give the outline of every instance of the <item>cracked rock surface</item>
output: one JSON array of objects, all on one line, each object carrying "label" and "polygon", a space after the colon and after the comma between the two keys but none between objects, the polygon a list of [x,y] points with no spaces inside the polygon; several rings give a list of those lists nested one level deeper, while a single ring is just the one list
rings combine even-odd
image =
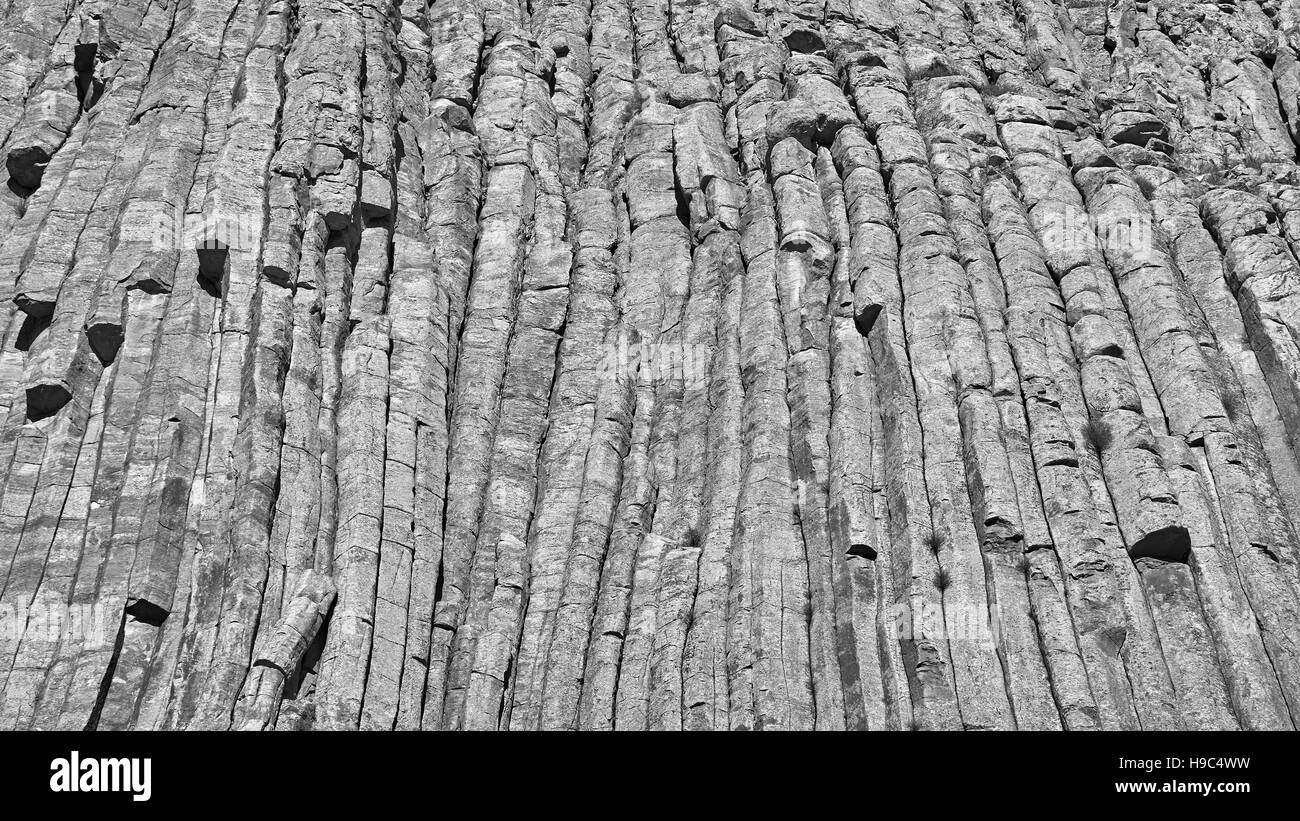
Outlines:
[{"label": "cracked rock surface", "polygon": [[1245,729],[1295,729],[1300,707],[1300,3],[1292,0],[460,0],[10,0],[0,21],[0,729]]}]

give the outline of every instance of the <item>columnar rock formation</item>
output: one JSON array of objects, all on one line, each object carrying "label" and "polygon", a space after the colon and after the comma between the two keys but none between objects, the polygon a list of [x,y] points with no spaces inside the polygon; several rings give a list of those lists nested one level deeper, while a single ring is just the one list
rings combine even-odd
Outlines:
[{"label": "columnar rock formation", "polygon": [[471,729],[1291,729],[1300,718],[1300,167],[1300,4],[1292,0],[722,0],[11,0],[0,15],[0,728]]}]

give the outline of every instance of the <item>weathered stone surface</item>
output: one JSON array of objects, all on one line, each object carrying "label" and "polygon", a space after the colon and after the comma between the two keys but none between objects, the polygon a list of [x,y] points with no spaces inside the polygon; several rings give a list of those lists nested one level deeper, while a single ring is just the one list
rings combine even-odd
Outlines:
[{"label": "weathered stone surface", "polygon": [[254,0],[14,0],[0,21],[0,729],[1294,729],[1300,714],[1300,82],[1290,5],[1009,2],[790,2]]}]

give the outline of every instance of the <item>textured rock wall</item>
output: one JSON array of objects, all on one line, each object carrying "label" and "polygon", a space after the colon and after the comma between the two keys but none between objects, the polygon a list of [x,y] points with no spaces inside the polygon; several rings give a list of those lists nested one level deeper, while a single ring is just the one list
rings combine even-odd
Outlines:
[{"label": "textured rock wall", "polygon": [[532,0],[11,0],[0,16],[0,728],[723,729],[1290,729],[1300,717],[1300,168],[1300,3],[1070,0]]}]

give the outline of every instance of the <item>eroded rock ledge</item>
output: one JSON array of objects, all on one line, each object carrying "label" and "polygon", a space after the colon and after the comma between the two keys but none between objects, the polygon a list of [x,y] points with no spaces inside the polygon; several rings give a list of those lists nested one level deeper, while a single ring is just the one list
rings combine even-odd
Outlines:
[{"label": "eroded rock ledge", "polygon": [[0,28],[0,728],[415,729],[1291,729],[1300,717],[1300,168],[1300,7],[1291,1],[911,0],[454,0],[13,0]]}]

